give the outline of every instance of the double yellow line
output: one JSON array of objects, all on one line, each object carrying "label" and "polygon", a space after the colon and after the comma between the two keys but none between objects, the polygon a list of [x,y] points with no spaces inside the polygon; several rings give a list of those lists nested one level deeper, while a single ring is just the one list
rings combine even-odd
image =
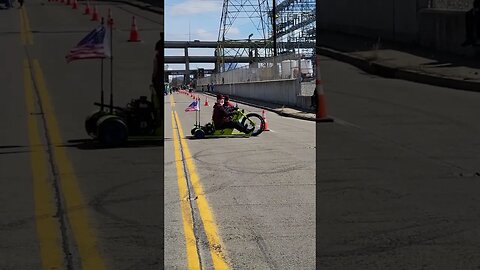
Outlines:
[{"label": "double yellow line", "polygon": [[25,7],[20,8],[20,22],[21,32],[20,30],[22,45],[33,45],[33,37],[28,16]]},{"label": "double yellow line", "polygon": [[[66,269],[65,255],[62,249],[60,228],[55,203],[55,197],[52,188],[54,177],[57,177],[62,197],[57,199],[65,203],[64,207],[83,269],[102,270],[106,269],[106,265],[99,251],[94,230],[90,225],[86,204],[82,194],[71,162],[64,147],[62,147],[63,141],[55,114],[53,106],[39,61],[35,59],[31,61],[25,58],[23,65],[24,77],[25,99],[28,116],[28,124],[29,140],[31,151],[31,161],[34,195],[37,234],[40,246],[42,269]],[[28,17],[25,8],[21,10],[21,40],[23,45],[33,45],[33,38],[30,29]],[[48,139],[42,141],[40,130],[39,115],[41,107]],[[49,156],[45,142],[50,144],[51,157]],[[49,157],[55,166],[50,166],[48,162]],[[36,103],[36,95],[39,101]]]},{"label": "double yellow line", "polygon": [[35,206],[36,226],[42,261],[42,269],[63,269],[63,254],[61,246],[61,237],[59,231],[58,222],[56,216],[56,211],[54,195],[52,188],[51,173],[50,174],[47,158],[47,151],[42,141],[39,130],[38,115],[38,110],[36,107],[35,97],[29,62],[25,58],[23,66],[24,73],[25,95],[26,107],[28,115],[28,131],[30,147],[30,152],[33,182],[34,200]]},{"label": "double yellow line", "polygon": [[185,172],[188,174],[192,188],[196,196],[196,201],[199,213],[207,239],[209,243],[209,249],[212,259],[214,269],[223,270],[228,270],[229,266],[226,261],[223,243],[218,233],[218,229],[212,212],[209,206],[201,184],[189,149],[184,137],[184,133],[177,113],[174,109],[174,98],[170,94],[170,102],[172,109],[172,125],[175,160],[179,190],[179,195],[181,206],[188,263],[188,269],[201,269],[193,223],[192,211],[190,203],[190,199]]}]

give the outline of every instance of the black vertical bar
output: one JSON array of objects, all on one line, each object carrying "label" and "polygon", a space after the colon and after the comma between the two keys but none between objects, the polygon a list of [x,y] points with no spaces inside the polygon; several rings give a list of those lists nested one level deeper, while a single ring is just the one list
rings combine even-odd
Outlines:
[{"label": "black vertical bar", "polygon": [[[105,110],[104,109],[104,58],[102,58],[101,61],[101,101],[100,99],[101,107],[101,111]],[[104,19],[102,16],[101,25],[104,26]]]},{"label": "black vertical bar", "polygon": [[104,106],[104,60],[102,57],[101,62],[101,109],[103,112]]},{"label": "black vertical bar", "polygon": [[393,9],[392,13],[393,19],[392,29],[393,39],[394,42],[396,39],[396,1],[394,0],[392,0]]},{"label": "black vertical bar", "polygon": [[[111,86],[110,97],[110,113],[113,113],[113,27],[110,26],[110,51],[111,55],[110,68],[110,82]],[[111,20],[111,25],[113,25],[113,17]]]}]

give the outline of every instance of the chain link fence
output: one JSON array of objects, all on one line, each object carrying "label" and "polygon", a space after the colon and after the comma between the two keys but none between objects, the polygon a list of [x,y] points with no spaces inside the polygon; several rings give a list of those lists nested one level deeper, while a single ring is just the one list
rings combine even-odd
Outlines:
[{"label": "chain link fence", "polygon": [[[200,86],[210,84],[227,84],[247,82],[256,82],[272,80],[289,79],[296,79],[300,77],[304,79],[313,78],[313,69],[311,60],[301,58],[301,55],[297,54],[290,54],[286,55],[283,55],[268,59],[232,70],[220,73],[214,74],[208,77],[197,79],[197,86]],[[301,71],[299,68],[300,65]]]}]

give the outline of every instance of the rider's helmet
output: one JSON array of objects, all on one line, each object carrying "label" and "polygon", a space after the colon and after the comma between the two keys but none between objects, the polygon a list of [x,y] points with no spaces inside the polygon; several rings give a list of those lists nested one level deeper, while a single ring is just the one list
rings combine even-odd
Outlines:
[{"label": "rider's helmet", "polygon": [[224,98],[223,95],[219,94],[217,94],[217,103],[223,106],[224,102]]}]

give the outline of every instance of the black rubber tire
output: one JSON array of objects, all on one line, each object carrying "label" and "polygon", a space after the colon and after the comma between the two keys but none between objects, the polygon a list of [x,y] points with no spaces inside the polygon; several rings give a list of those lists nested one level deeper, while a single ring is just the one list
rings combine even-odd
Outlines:
[{"label": "black rubber tire", "polygon": [[205,137],[205,132],[201,129],[197,129],[194,134],[195,138],[200,139],[206,138]]},{"label": "black rubber tire", "polygon": [[198,128],[197,129],[196,127],[191,130],[191,135],[195,135],[195,133]]},{"label": "black rubber tire", "polygon": [[107,114],[107,112],[103,111],[97,111],[88,116],[85,121],[85,129],[88,135],[92,137],[92,138],[96,138],[97,136],[97,123],[99,119]]},{"label": "black rubber tire", "polygon": [[[257,126],[253,131],[252,136],[257,136],[261,134],[264,131],[265,127],[265,121],[263,117],[256,113],[249,113],[245,116],[248,118],[253,119],[251,118],[256,118],[258,119],[260,123],[260,128],[259,126],[257,130]],[[242,126],[243,124],[244,126],[247,121],[246,117],[245,119],[244,117],[241,122]],[[252,120],[255,122],[258,122],[254,120]]]},{"label": "black rubber tire", "polygon": [[107,147],[115,147],[123,145],[127,142],[128,138],[128,129],[126,124],[124,120],[118,116],[112,115],[107,115],[100,118],[97,123],[97,137],[102,144]]}]

